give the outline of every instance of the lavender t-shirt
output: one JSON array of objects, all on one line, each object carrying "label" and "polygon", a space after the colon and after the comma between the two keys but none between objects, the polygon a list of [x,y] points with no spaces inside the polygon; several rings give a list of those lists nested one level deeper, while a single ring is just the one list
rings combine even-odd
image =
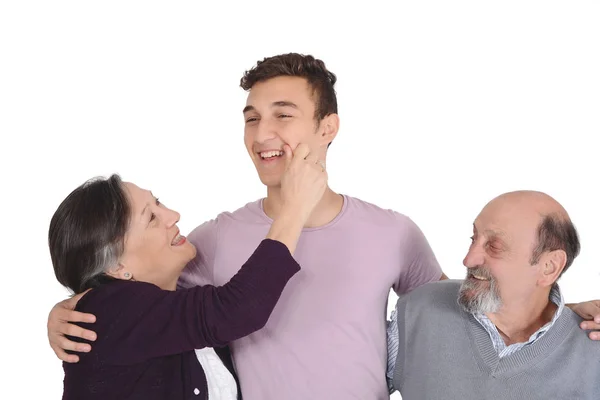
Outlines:
[{"label": "lavender t-shirt", "polygon": [[[287,285],[266,326],[253,334],[232,343],[231,347],[245,400],[264,400],[351,399],[364,400],[389,398],[386,380],[386,310],[390,288],[401,294],[441,277],[441,269],[426,239],[416,224],[406,216],[345,195],[343,208],[336,218],[327,225],[303,230],[294,257],[303,268]],[[197,247],[197,256],[184,270],[180,282],[183,287],[208,284],[223,285],[236,273],[266,235],[272,221],[262,210],[262,200],[257,200],[232,213],[226,212],[196,228],[187,238]]]}]

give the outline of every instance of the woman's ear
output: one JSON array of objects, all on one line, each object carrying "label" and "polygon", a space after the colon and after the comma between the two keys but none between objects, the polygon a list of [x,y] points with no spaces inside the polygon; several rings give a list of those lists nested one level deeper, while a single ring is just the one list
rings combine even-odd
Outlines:
[{"label": "woman's ear", "polygon": [[124,280],[129,280],[133,279],[133,275],[131,272],[127,270],[126,266],[120,263],[113,267],[109,268],[109,270],[105,273],[108,275],[114,278]]}]

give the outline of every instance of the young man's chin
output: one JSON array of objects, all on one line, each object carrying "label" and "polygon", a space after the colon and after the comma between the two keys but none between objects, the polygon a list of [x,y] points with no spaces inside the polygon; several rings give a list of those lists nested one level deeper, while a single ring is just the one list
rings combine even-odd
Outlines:
[{"label": "young man's chin", "polygon": [[279,176],[264,176],[259,174],[259,177],[263,185],[267,186],[269,188],[279,188],[281,184],[281,177]]}]

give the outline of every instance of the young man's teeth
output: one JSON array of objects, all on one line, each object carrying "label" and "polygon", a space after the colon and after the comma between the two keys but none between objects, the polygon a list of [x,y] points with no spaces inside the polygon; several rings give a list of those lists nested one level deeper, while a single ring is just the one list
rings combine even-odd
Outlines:
[{"label": "young man's teeth", "polygon": [[178,243],[182,238],[182,237],[179,233],[173,240],[171,244],[174,245]]},{"label": "young man's teeth", "polygon": [[280,151],[267,151],[269,152],[264,152],[260,153],[260,156],[263,158],[269,158],[277,156],[280,156],[284,153]]}]

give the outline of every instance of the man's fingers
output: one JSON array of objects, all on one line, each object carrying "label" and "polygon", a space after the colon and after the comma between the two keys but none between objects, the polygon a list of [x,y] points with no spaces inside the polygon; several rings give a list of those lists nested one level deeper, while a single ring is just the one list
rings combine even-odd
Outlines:
[{"label": "man's fingers", "polygon": [[77,303],[87,292],[91,290],[91,288],[83,292],[75,295],[70,298],[71,301],[75,301]]},{"label": "man's fingers", "polygon": [[62,310],[59,317],[62,321],[73,322],[77,322],[92,323],[96,322],[96,317],[92,314],[84,313],[76,311],[72,311]]},{"label": "man's fingers", "polygon": [[63,354],[65,354],[64,358],[60,358],[64,361],[70,363],[75,363],[79,362],[79,357],[75,355],[71,355],[66,353]]},{"label": "man's fingers", "polygon": [[585,330],[591,330],[600,331],[600,324],[593,321],[583,321],[582,323],[581,321],[580,327]]},{"label": "man's fingers", "polygon": [[591,340],[600,341],[600,332],[590,332],[589,335],[589,337]]},{"label": "man's fingers", "polygon": [[95,332],[85,329],[73,324],[68,324],[66,327],[66,331],[60,333],[75,337],[86,339],[91,341],[95,341],[97,336]]},{"label": "man's fingers", "polygon": [[52,345],[52,349],[53,349],[57,357],[61,360],[68,363],[76,363],[79,361],[79,357],[76,355],[72,355],[67,353],[58,346]]},{"label": "man's fingers", "polygon": [[591,301],[582,302],[574,304],[569,304],[568,307],[570,308],[583,319],[592,321],[596,321],[596,323],[600,323],[600,313],[599,300]]},{"label": "man's fingers", "polygon": [[91,288],[81,293],[75,295],[68,299],[64,301],[66,307],[72,310],[74,310],[78,302]]},{"label": "man's fingers", "polygon": [[58,345],[62,350],[66,350],[78,352],[88,352],[91,350],[91,346],[86,343],[80,343],[72,341],[68,339],[64,336],[60,336],[60,337],[54,345]]}]

